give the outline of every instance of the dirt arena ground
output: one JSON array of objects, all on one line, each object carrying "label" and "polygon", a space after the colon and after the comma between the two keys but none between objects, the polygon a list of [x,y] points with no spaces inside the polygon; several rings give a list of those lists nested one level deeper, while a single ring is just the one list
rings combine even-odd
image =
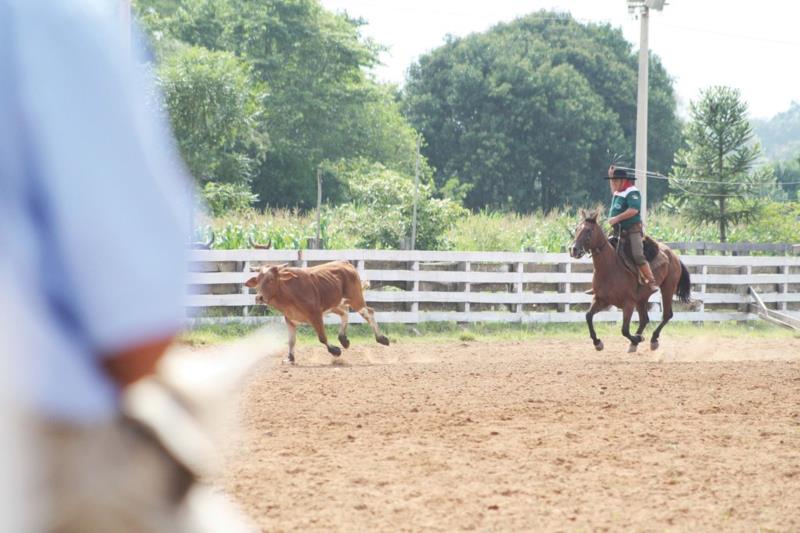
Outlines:
[{"label": "dirt arena ground", "polygon": [[231,452],[230,462],[221,483],[266,531],[336,531],[713,530],[800,530],[800,339],[677,339],[665,334],[660,351],[628,355],[623,340],[605,337],[606,351],[598,353],[585,341],[548,340],[505,343],[397,344],[387,348],[361,341],[344,354],[342,365],[332,365],[321,347],[300,347],[297,367],[261,368],[243,389],[243,433]]}]

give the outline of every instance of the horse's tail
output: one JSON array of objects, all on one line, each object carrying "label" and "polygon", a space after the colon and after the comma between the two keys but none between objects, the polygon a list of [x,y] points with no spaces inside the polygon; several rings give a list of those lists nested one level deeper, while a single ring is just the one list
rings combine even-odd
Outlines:
[{"label": "horse's tail", "polygon": [[691,285],[690,274],[687,268],[683,262],[679,260],[681,267],[681,275],[677,287],[676,294],[679,300],[684,303],[690,303],[691,297]]}]

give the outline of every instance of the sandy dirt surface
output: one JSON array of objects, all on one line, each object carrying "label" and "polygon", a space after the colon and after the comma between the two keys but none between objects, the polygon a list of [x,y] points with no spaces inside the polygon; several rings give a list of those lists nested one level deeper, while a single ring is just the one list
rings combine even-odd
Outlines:
[{"label": "sandy dirt surface", "polygon": [[243,432],[231,450],[230,461],[220,482],[266,531],[312,530],[329,531],[718,530],[800,530],[800,340],[678,339],[666,336],[659,351],[627,355],[623,339],[605,338],[606,351],[595,352],[589,341],[459,342],[448,344],[405,343],[386,347],[364,342],[355,343],[335,366],[321,347],[300,347],[296,367],[260,368],[242,389]]}]

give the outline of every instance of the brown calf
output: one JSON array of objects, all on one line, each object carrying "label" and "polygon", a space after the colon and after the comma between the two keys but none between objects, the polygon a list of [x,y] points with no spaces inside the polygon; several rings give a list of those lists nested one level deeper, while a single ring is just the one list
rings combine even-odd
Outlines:
[{"label": "brown calf", "polygon": [[335,261],[313,267],[305,268],[296,268],[283,266],[262,267],[258,275],[249,279],[244,285],[251,288],[257,288],[256,303],[262,303],[273,307],[283,313],[289,332],[289,351],[287,362],[294,363],[294,348],[296,340],[296,326],[301,323],[310,324],[316,331],[320,342],[325,344],[330,354],[337,357],[342,353],[339,347],[329,344],[323,325],[323,315],[329,313],[338,314],[341,320],[338,338],[344,348],[348,348],[350,343],[346,335],[349,308],[357,311],[372,327],[377,342],[384,345],[389,345],[389,339],[380,332],[374,317],[374,310],[367,306],[363,296],[361,280],[357,271],[349,262]]}]

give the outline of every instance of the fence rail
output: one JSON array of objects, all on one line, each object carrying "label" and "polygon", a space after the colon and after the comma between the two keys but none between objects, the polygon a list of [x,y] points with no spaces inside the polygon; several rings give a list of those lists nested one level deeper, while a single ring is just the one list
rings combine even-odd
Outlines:
[{"label": "fence rail", "polygon": [[[255,307],[254,294],[242,284],[251,276],[250,268],[266,264],[290,263],[295,266],[307,266],[337,259],[349,260],[357,267],[363,279],[371,284],[364,297],[376,309],[378,321],[386,323],[416,323],[430,321],[480,322],[581,322],[592,297],[583,292],[591,286],[591,259],[572,260],[567,254],[551,253],[392,251],[358,250],[192,250],[187,307],[189,320],[195,324],[210,322],[265,322],[281,320],[279,316],[264,316],[264,307]],[[800,318],[800,256],[777,256],[682,255],[682,259],[691,272],[693,306],[677,305],[675,320],[704,321],[750,320],[758,317],[748,286],[756,287],[765,305]],[[617,321],[622,313],[612,309],[598,314],[597,321]],[[357,323],[363,320],[354,312],[349,319]],[[650,300],[660,306],[660,294],[655,294]]]},{"label": "fence rail", "polygon": [[716,252],[729,253],[733,255],[749,255],[754,252],[759,253],[763,253],[785,255],[800,253],[800,245],[788,243],[722,243],[698,241],[696,242],[680,242],[666,243],[671,249],[683,252],[688,252],[692,251],[700,255],[712,252]]}]

